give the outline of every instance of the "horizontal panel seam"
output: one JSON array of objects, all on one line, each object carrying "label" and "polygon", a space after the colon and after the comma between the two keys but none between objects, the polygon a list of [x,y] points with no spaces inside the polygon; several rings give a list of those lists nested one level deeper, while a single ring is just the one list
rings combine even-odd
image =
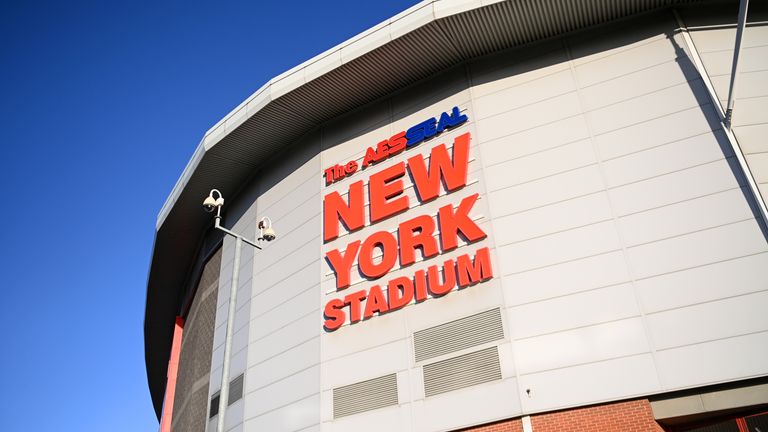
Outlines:
[{"label": "horizontal panel seam", "polygon": [[768,292],[768,289],[763,288],[753,291],[737,294],[726,296],[708,300],[692,303],[690,303],[680,306],[648,312],[647,313],[648,316],[664,313],[671,311],[685,309],[690,307],[714,303],[725,300],[729,300],[747,296],[754,295],[760,293],[764,293]]},{"label": "horizontal panel seam", "polygon": [[731,339],[747,336],[765,333],[768,334],[768,330],[765,329],[761,330],[750,332],[727,336],[696,342],[687,344],[683,344],[665,348],[657,349],[657,352],[667,351],[675,349],[689,347],[699,345]]}]

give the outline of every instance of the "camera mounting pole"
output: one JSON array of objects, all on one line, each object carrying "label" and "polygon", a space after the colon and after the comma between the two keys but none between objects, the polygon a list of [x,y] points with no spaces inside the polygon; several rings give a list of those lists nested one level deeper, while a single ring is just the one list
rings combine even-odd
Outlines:
[{"label": "camera mounting pole", "polygon": [[[203,203],[204,209],[209,212],[216,210],[214,221],[214,228],[220,230],[236,239],[235,244],[234,259],[227,318],[227,322],[222,370],[222,376],[219,393],[219,401],[217,427],[217,432],[224,432],[225,426],[226,409],[229,404],[229,383],[231,351],[234,329],[234,321],[237,303],[237,293],[239,281],[239,273],[242,244],[244,242],[260,250],[262,249],[255,241],[272,241],[277,236],[271,226],[271,220],[263,217],[258,224],[260,235],[254,242],[226,228],[221,225],[221,209],[224,203],[223,197],[217,189],[213,189]],[[218,198],[214,198],[214,194],[218,195]]]}]

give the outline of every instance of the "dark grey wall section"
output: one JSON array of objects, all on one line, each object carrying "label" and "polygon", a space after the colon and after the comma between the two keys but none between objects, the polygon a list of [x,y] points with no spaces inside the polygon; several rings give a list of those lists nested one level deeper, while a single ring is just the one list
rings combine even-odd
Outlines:
[{"label": "dark grey wall section", "polygon": [[181,351],[173,414],[172,429],[186,432],[205,431],[207,416],[209,378],[214,326],[221,260],[221,249],[219,249],[206,264],[196,290],[195,296],[185,323]]}]

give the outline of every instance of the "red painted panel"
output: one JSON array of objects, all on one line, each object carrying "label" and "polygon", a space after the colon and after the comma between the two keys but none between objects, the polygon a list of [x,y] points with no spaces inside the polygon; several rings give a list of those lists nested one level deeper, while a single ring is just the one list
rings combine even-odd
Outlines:
[{"label": "red painted panel", "polygon": [[178,371],[184,322],[183,318],[177,316],[174,331],[170,357],[168,368],[166,389],[160,428],[160,432],[171,432],[171,428],[173,408]]}]

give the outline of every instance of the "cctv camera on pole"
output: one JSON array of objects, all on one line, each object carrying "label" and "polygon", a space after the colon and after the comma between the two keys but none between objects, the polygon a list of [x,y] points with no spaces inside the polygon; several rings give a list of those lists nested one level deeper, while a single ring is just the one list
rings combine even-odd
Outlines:
[{"label": "cctv camera on pole", "polygon": [[269,242],[275,240],[276,236],[271,220],[265,216],[258,222],[259,237],[254,241],[248,239],[223,227],[221,223],[221,209],[224,203],[223,197],[220,191],[213,188],[203,202],[203,207],[206,212],[216,211],[214,227],[235,238],[235,252],[227,321],[221,385],[220,391],[217,427],[217,432],[224,432],[225,415],[229,396],[229,377],[231,350],[234,328],[234,318],[235,314],[242,243],[244,242],[258,249],[262,249],[256,242],[263,240]]}]

